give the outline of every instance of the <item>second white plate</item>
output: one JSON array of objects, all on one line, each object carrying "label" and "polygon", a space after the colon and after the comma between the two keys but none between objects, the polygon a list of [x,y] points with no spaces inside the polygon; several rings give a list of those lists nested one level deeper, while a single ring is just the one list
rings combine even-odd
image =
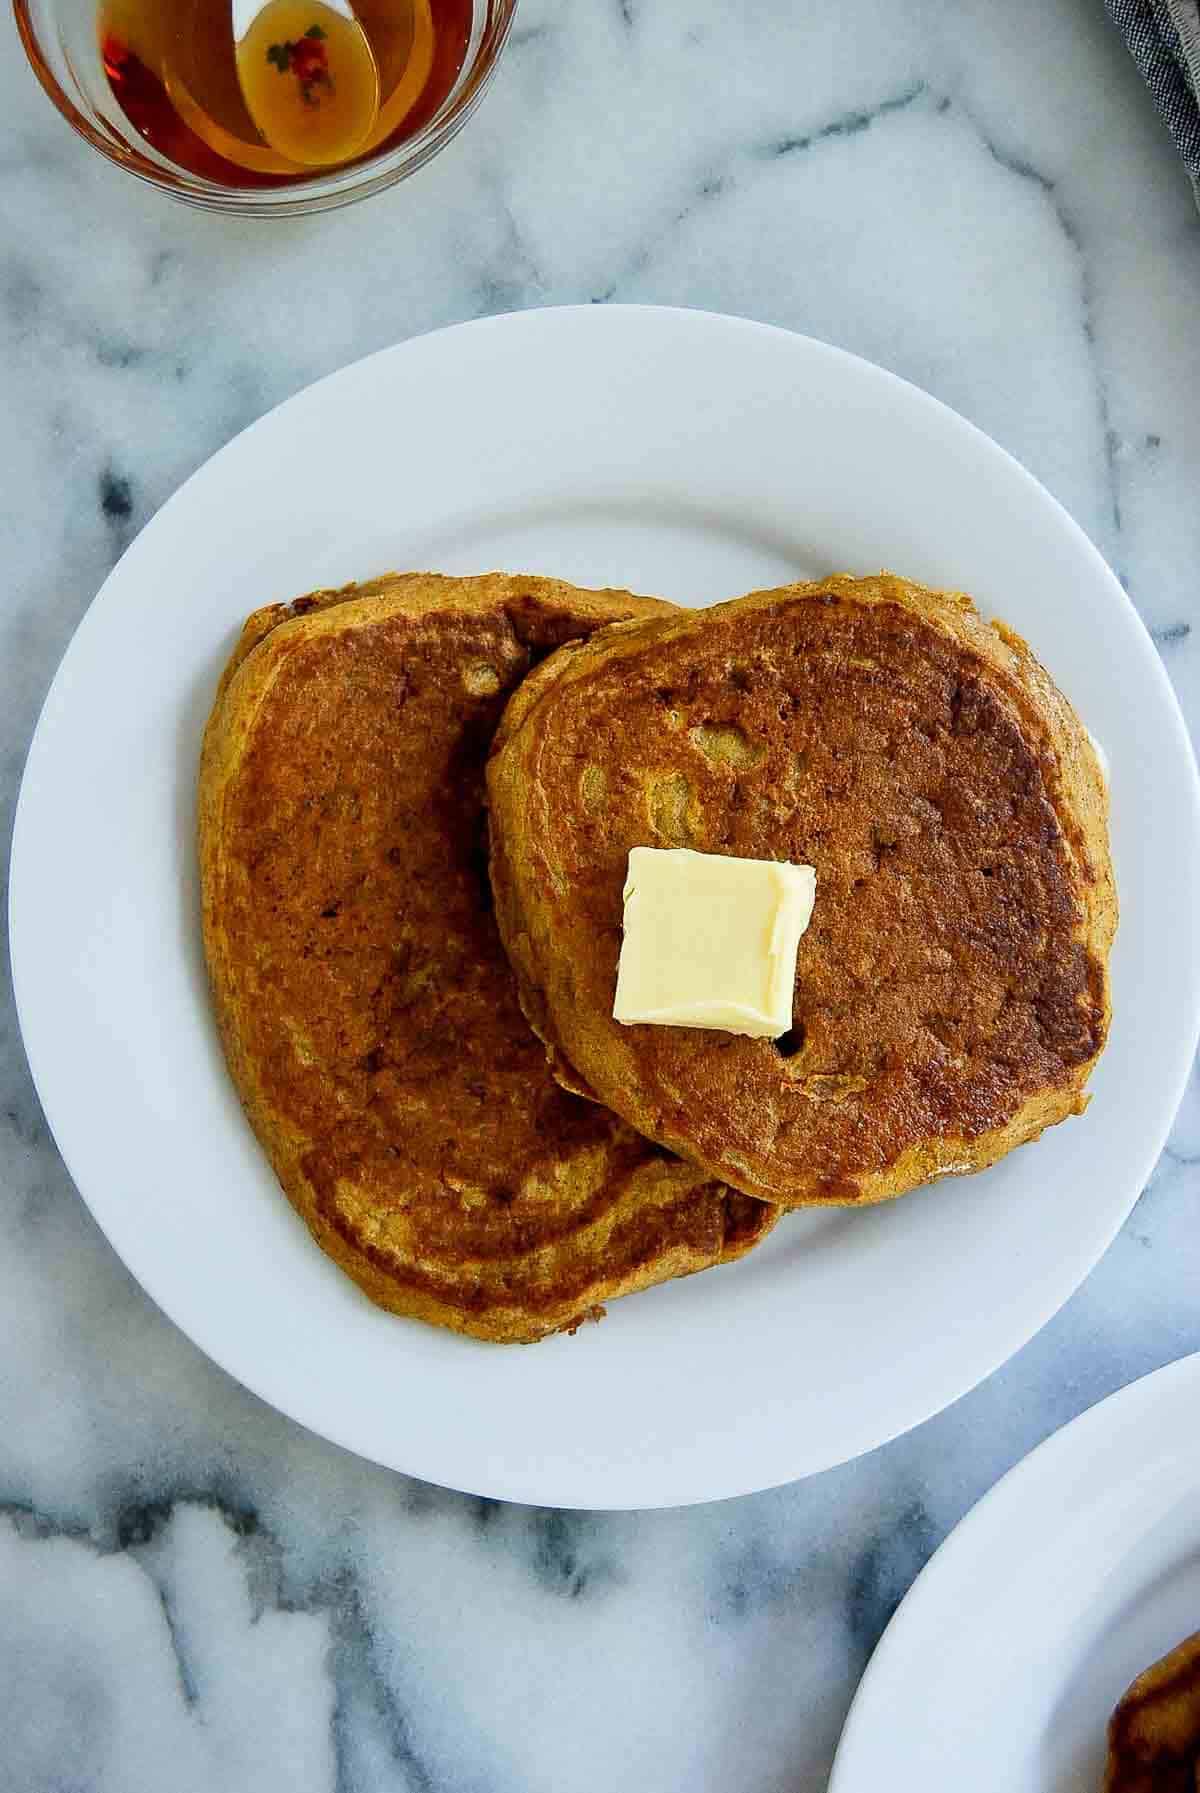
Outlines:
[{"label": "second white plate", "polygon": [[876,1651],[848,1717],[829,1793],[927,1793],[931,1789],[970,1789],[972,1793],[1099,1793],[1110,1713],[1131,1680],[1200,1626],[1200,1356],[1191,1356],[1122,1390],[1061,1430],[1007,1475],[962,1522],[918,1577]]},{"label": "second white plate", "polygon": [[[25,1041],[46,1112],[69,1168],[108,1236],[150,1294],[215,1360],[284,1411],[354,1450],[428,1479],[495,1496],[568,1506],[654,1506],[730,1496],[819,1470],[876,1445],[943,1407],[1010,1356],[1074,1290],[1128,1213],[1162,1146],[1188,1070],[1200,1007],[1200,804],[1187,736],[1157,655],[1121,589],[1079,530],[1032,478],[970,425],[909,385],[825,345],[733,319],[644,308],[587,308],[493,319],[408,343],[321,382],[254,426],[202,469],[155,518],[115,570],[76,634],[49,695],[28,762],[13,841],[12,960]],[[308,1240],[241,1116],[211,1025],[199,940],[192,838],[196,752],[217,674],[244,614],[262,603],[395,567],[530,570],[705,603],[771,582],[887,567],[932,584],[960,585],[1027,635],[1111,754],[1122,925],[1114,962],[1115,1025],[1089,1112],[986,1174],[868,1212],[792,1217],[746,1262],[616,1303],[602,1325],[528,1349],[486,1347],[377,1312]]]}]

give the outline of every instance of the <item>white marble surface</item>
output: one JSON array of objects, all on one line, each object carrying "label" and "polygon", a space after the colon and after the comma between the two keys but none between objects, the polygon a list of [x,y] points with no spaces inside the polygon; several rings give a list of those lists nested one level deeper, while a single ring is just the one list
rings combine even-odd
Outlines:
[{"label": "white marble surface", "polygon": [[[185,476],[248,421],[314,377],[387,342],[482,312],[580,299],[666,301],[738,312],[825,336],[922,383],[994,434],[1058,495],[1115,563],[1156,637],[1195,728],[1200,722],[1200,225],[1185,178],[1099,0],[842,1],[523,0],[513,44],[482,114],[443,158],[407,188],[325,220],[253,226],[187,213],[99,164],[54,116],[27,73],[8,24],[0,66],[0,313],[3,584],[0,588],[0,832],[5,854],[21,763],[40,701],[71,631],[118,552]],[[690,1512],[594,1517],[500,1507],[419,1485],[351,1459],[265,1409],[201,1357],[135,1287],[84,1211],[45,1132],[16,1033],[6,968],[0,983],[0,1793],[608,1793],[814,1793],[824,1785],[839,1724],[868,1652],[915,1571],[966,1508],[1033,1443],[1116,1385],[1200,1345],[1200,1090],[1194,1080],[1169,1148],[1125,1231],[1066,1310],[1001,1373],[942,1417],[855,1465],[771,1494]]]}]

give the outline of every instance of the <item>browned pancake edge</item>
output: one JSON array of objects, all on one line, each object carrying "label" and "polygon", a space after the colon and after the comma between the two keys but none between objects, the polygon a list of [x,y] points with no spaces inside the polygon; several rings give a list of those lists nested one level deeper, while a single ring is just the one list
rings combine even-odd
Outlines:
[{"label": "browned pancake edge", "polygon": [[1193,1793],[1200,1784],[1200,1632],[1195,1633],[1138,1677],[1123,1696],[1110,1718],[1104,1793]]}]

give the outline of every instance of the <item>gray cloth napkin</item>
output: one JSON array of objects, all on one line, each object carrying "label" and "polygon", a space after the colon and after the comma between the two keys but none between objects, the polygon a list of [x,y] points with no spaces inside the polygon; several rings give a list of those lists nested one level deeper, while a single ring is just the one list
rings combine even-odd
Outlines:
[{"label": "gray cloth napkin", "polygon": [[1200,5],[1197,0],[1106,0],[1108,11],[1120,29],[1184,160],[1200,204]]}]

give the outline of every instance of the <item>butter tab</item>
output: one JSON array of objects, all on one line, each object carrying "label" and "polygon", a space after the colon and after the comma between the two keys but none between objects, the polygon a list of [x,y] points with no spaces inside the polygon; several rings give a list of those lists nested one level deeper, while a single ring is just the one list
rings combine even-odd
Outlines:
[{"label": "butter tab", "polygon": [[1099,764],[1103,779],[1106,785],[1111,784],[1110,763],[1105,748],[1091,730],[1084,727],[1094,754]]},{"label": "butter tab", "polygon": [[624,892],[624,931],[613,1010],[617,1022],[714,1029],[757,1037],[779,1037],[791,1027],[797,947],[813,913],[816,875],[812,866],[700,853],[689,849],[631,848]]}]

